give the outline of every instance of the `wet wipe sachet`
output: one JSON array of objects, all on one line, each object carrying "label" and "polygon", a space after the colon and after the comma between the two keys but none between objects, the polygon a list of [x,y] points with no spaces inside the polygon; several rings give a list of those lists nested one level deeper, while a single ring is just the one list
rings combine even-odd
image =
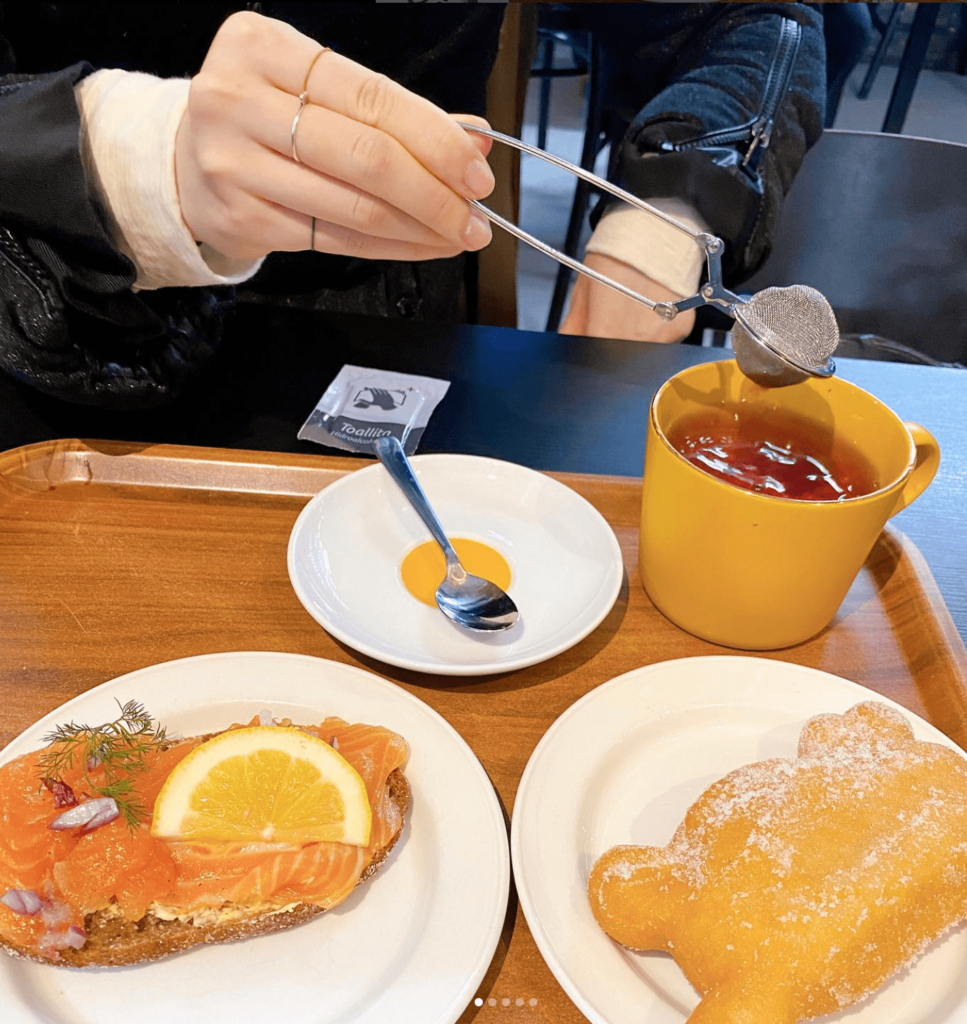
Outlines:
[{"label": "wet wipe sachet", "polygon": [[379,437],[396,435],[408,455],[417,450],[430,416],[449,388],[449,381],[379,369],[345,365],[331,383],[298,433],[298,438],[349,451],[371,454],[373,442]]}]

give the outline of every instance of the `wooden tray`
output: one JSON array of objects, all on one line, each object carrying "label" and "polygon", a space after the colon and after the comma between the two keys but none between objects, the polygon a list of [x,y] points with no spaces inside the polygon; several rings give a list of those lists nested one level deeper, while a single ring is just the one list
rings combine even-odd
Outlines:
[{"label": "wooden tray", "polygon": [[[624,478],[555,474],[598,508],[616,531],[628,574],[615,606],[599,628],[575,648],[530,669],[479,679],[422,676],[364,658],[332,639],[304,610],[289,585],[285,550],[292,525],[308,498],[345,473],[370,463],[364,460],[70,440],[40,444],[0,453],[0,746],[44,714],[98,683],[149,664],[192,655],[231,650],[286,651],[314,655],[364,667],[405,687],[445,716],[472,746],[495,785],[509,820],[520,776],[535,745],[556,717],[588,690],[632,668],[672,658],[730,652],[681,632],[654,609],[638,581],[636,561],[641,482]],[[962,746],[967,746],[967,654],[925,562],[908,538],[891,528],[882,535],[832,627],[806,644],[764,656],[820,668],[864,684],[932,722]],[[461,1020],[519,1019],[573,1022],[584,1021],[543,962],[512,893],[506,925],[490,971]]]}]

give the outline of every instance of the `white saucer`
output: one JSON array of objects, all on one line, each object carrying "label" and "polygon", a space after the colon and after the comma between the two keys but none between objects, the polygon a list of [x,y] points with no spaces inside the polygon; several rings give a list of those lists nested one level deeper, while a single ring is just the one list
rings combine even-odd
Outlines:
[{"label": "white saucer", "polygon": [[3,1024],[69,1021],[73,1024],[171,1024],[188,1020],[213,1024],[383,1024],[452,1024],[462,1015],[491,963],[503,925],[509,889],[509,860],[506,829],[499,801],[481,764],[457,732],[435,711],[403,689],[360,669],[302,655],[275,653],[226,653],[183,659],[135,671],[90,690],[45,717],[0,752],[0,763],[42,746],[42,737],[57,725],[71,720],[95,724],[117,718],[118,702],[136,699],[174,735],[197,735],[249,719],[263,709],[298,722],[319,721],[328,714],[389,728],[407,738],[411,754],[404,768],[413,801],[403,835],[378,874],[337,907],[302,926],[247,941],[195,949],[169,959],[130,968],[72,970],[16,960],[0,953],[0,1002]]},{"label": "white saucer", "polygon": [[[596,924],[587,901],[587,878],[596,859],[610,847],[623,844],[666,845],[690,804],[714,781],[740,765],[771,757],[795,757],[799,733],[806,719],[823,712],[840,713],[865,700],[876,700],[904,712],[917,737],[964,752],[936,729],[893,702],[857,684],[820,671],[768,659],[739,656],[711,656],[658,663],[622,675],[596,688],[565,711],[539,742],[523,774],[513,810],[511,849],[515,882],[527,923],[550,969],[582,1013],[595,1024],[683,1024],[699,999],[671,957],[660,953],[637,954],[614,943]],[[967,1020],[967,927],[961,926],[930,948],[918,963],[851,1010],[821,1019],[824,1024],[965,1024]]]},{"label": "white saucer", "polygon": [[408,551],[429,539],[429,533],[394,482],[379,464],[344,476],[310,500],[293,527],[288,548],[288,569],[293,588],[306,609],[331,635],[361,653],[396,666],[434,674],[475,675],[515,670],[550,658],[579,642],[600,624],[615,602],[623,579],[623,562],[617,539],[605,519],[578,493],[542,473],[511,463],[481,457],[443,454],[416,456],[411,460],[416,474],[448,534],[486,542],[504,556],[513,572],[509,591],[521,614],[513,628],[497,634],[472,633],[453,624],[438,610],[416,600],[403,586],[399,566]]}]

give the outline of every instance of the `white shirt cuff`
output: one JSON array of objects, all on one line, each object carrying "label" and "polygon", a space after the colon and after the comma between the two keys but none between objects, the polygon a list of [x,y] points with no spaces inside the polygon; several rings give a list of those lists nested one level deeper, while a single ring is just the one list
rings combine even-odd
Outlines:
[{"label": "white shirt cuff", "polygon": [[[704,252],[695,241],[683,232],[643,210],[622,202],[610,208],[601,218],[586,246],[586,251],[608,256],[628,264],[682,297],[692,296],[697,292],[705,262]],[[653,206],[696,231],[709,231],[708,227],[695,209],[688,202],[675,198],[647,199]]]},{"label": "white shirt cuff", "polygon": [[186,106],[190,87],[189,79],[162,79],[146,74],[106,68],[86,77],[74,88],[81,116],[81,155],[86,174],[97,186],[110,215],[115,244],[137,267],[135,291],[180,286],[237,284],[251,277],[263,262],[233,259],[195,242],[181,214],[175,174],[175,138]]}]

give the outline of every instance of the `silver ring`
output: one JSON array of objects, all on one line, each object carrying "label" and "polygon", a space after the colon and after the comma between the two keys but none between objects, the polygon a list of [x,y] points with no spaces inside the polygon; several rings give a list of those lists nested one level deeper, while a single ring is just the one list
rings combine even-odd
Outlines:
[{"label": "silver ring", "polygon": [[299,96],[299,107],[295,115],[292,123],[290,135],[292,158],[297,163],[302,163],[297,151],[296,142],[296,133],[301,116],[308,102],[308,91],[303,91]]},{"label": "silver ring", "polygon": [[301,164],[302,162],[298,154],[296,143],[296,133],[300,119],[305,108],[309,101],[309,93],[308,89],[309,79],[316,64],[323,54],[330,51],[329,47],[322,46],[316,54],[307,69],[302,90],[298,97],[299,106],[293,120],[290,132],[290,141],[292,157],[295,162]]}]

